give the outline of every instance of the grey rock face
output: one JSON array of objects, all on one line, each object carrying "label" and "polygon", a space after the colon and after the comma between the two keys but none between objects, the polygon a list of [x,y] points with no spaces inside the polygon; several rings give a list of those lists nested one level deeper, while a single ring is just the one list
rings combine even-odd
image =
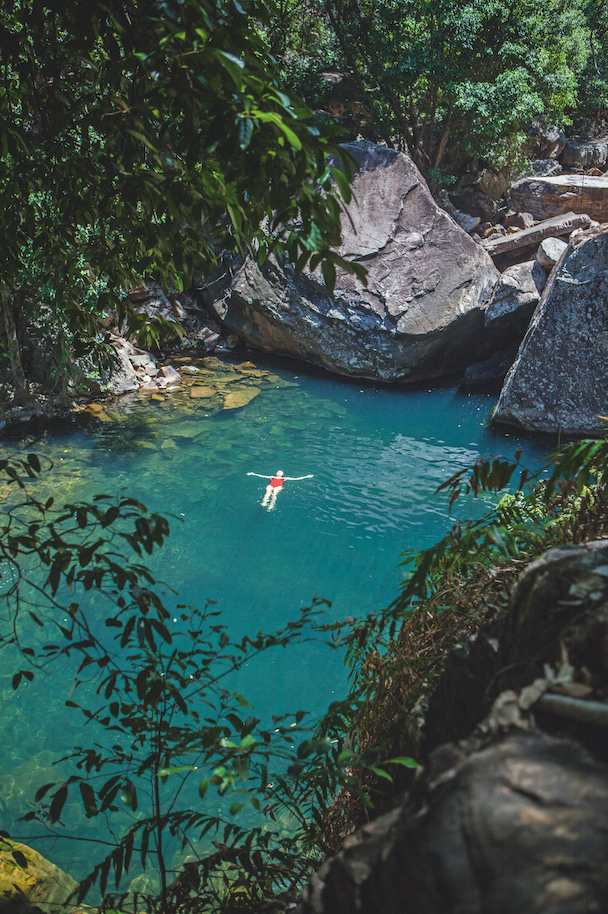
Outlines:
[{"label": "grey rock face", "polygon": [[608,161],[608,136],[600,139],[588,140],[573,138],[567,140],[560,157],[562,162],[566,166],[579,166],[586,168],[605,165]]},{"label": "grey rock face", "polygon": [[556,127],[544,123],[539,119],[533,122],[529,129],[529,133],[535,140],[535,148],[536,154],[545,158],[556,158],[564,148],[566,141],[564,134]]},{"label": "grey rock face", "polygon": [[605,428],[600,416],[608,414],[608,228],[589,231],[571,245],[549,280],[514,364],[506,380],[494,413],[496,421],[543,432],[578,434],[595,433]]},{"label": "grey rock face", "polygon": [[537,252],[536,259],[539,265],[546,270],[551,270],[557,263],[564,252],[567,248],[567,243],[561,239],[557,238],[547,238],[542,241]]},{"label": "grey rock face", "polygon": [[547,159],[541,159],[530,162],[530,168],[533,174],[538,177],[550,177],[561,173],[563,168],[555,159],[549,158]]},{"label": "grey rock face", "polygon": [[485,309],[499,275],[486,253],[435,203],[421,175],[409,158],[398,152],[366,143],[346,147],[361,164],[353,185],[353,200],[343,215],[341,254],[360,260],[368,271],[367,286],[340,270],[333,295],[328,294],[318,273],[300,276],[272,261],[261,267],[252,261],[232,263],[222,276],[206,288],[206,299],[224,325],[250,346],[303,359],[343,375],[394,381],[419,381],[462,372],[466,365],[478,358]]},{"label": "grey rock face", "polygon": [[496,353],[488,359],[469,366],[465,371],[459,389],[465,391],[485,391],[499,393],[507,373],[516,358],[518,347],[514,345]]},{"label": "grey rock face", "polygon": [[546,177],[525,178],[515,183],[511,188],[510,194],[512,205],[521,211],[528,211],[538,219],[547,219],[570,212],[578,214],[586,214],[592,219],[602,222],[608,220],[608,177],[576,174],[562,174]]},{"label": "grey rock face", "polygon": [[456,210],[454,211],[453,217],[457,224],[465,231],[470,234],[480,225],[481,221],[480,216],[470,216],[466,213],[462,213]]},{"label": "grey rock face", "polygon": [[136,350],[130,342],[113,334],[111,340],[117,359],[109,368],[102,371],[102,380],[105,392],[114,396],[130,392],[138,389],[139,385],[136,366],[131,359],[138,353],[142,360],[141,365],[154,361],[152,357],[140,350]]},{"label": "grey rock face", "polygon": [[579,746],[535,731],[506,730],[492,740],[448,744],[433,753],[427,770],[419,781],[414,801],[373,821],[346,840],[343,850],[324,864],[312,878],[293,914],[495,914],[519,914],[526,911],[578,914],[606,908],[608,797],[605,767],[591,759]]},{"label": "grey rock face", "polygon": [[[511,266],[502,274],[486,313],[485,320],[486,326],[510,325],[516,321],[525,320],[524,330],[531,317],[534,309],[540,300],[541,295],[546,283],[546,273],[535,260]],[[523,308],[524,314],[520,314]]]}]

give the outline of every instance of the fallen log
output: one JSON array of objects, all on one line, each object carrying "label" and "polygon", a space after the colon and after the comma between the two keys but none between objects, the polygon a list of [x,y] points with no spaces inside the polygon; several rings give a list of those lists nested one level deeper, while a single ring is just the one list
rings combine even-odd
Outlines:
[{"label": "fallen log", "polygon": [[563,215],[548,219],[528,229],[494,239],[488,239],[481,242],[481,246],[493,257],[515,250],[523,250],[536,247],[547,237],[558,237],[570,234],[574,229],[589,226],[592,221],[587,214],[578,215],[570,212]]}]

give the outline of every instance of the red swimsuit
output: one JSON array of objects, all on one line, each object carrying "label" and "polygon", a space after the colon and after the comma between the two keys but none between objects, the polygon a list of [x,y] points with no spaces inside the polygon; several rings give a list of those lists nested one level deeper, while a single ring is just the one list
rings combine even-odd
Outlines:
[{"label": "red swimsuit", "polygon": [[270,480],[270,486],[274,488],[278,488],[282,487],[285,478],[273,476]]}]

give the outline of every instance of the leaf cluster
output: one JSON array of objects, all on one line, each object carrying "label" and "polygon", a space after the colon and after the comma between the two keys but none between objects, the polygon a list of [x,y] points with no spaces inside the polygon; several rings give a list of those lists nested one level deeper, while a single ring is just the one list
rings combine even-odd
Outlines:
[{"label": "leaf cluster", "polygon": [[65,346],[91,352],[99,326],[99,314],[116,308],[119,326],[126,318],[133,331],[142,330],[124,293],[146,277],[179,291],[190,286],[193,275],[207,276],[215,266],[220,252],[255,250],[263,260],[270,250],[287,256],[301,268],[318,251],[317,263],[326,261],[325,282],[332,284],[336,266],[363,275],[361,266],[348,264],[329,249],[338,244],[341,186],[326,168],[327,156],[340,163],[346,184],[354,164],[335,144],[332,129],[311,126],[311,110],[281,87],[275,62],[255,22],[268,18],[263,6],[250,0],[151,0],[145,4],[132,0],[60,3],[56,0],[10,0],[0,10],[0,191],[4,204],[0,232],[0,290],[25,317],[37,321],[46,307],[68,338]]},{"label": "leaf cluster", "polygon": [[[460,496],[501,496],[494,508],[478,521],[456,523],[439,542],[424,551],[404,553],[405,578],[398,596],[386,610],[350,624],[345,634],[351,677],[351,693],[335,711],[344,744],[364,757],[374,750],[379,758],[403,752],[418,756],[421,741],[416,722],[420,703],[427,700],[441,671],[445,652],[455,643],[478,632],[482,625],[504,611],[516,575],[531,561],[553,546],[608,537],[608,502],[605,497],[608,480],[608,439],[572,442],[558,449],[534,472],[523,465],[520,451],[513,460],[488,456],[456,474],[439,487],[453,505]],[[361,800],[342,792],[327,812],[325,838],[332,849],[365,818]],[[362,784],[367,793],[378,797],[379,783],[362,771]],[[400,790],[408,786],[399,778]],[[333,725],[329,714],[326,725]]]},{"label": "leaf cluster", "polygon": [[[586,78],[582,75],[590,59],[595,60],[596,78],[601,78],[605,42],[600,25],[604,5],[593,2],[553,0],[541,7],[531,1],[479,0],[392,0],[385,2],[346,0],[316,0],[317,16],[334,35],[331,66],[342,76],[337,89],[354,96],[361,109],[360,128],[408,151],[423,170],[438,169],[445,156],[449,167],[457,167],[467,158],[482,157],[497,167],[512,161],[525,141],[527,127],[535,117],[543,117],[550,123],[563,125],[585,90]],[[291,55],[311,69],[311,53],[295,24],[284,44],[291,45]],[[317,71],[321,76],[329,66],[317,56]],[[289,32],[289,17],[285,14],[281,20]],[[347,105],[355,99],[344,96],[341,101]],[[323,89],[315,101],[323,103]]]},{"label": "leaf cluster", "polygon": [[[146,902],[159,910],[229,908],[245,895],[252,910],[277,894],[290,898],[318,860],[325,807],[343,786],[370,803],[358,780],[358,771],[368,768],[385,779],[390,778],[376,753],[361,754],[345,749],[340,731],[313,733],[304,712],[273,717],[269,728],[235,687],[235,674],[260,654],[314,638],[338,647],[336,640],[324,634],[317,619],[326,601],[317,599],[280,630],[232,639],[211,599],[202,609],[177,603],[169,609],[167,592],[143,561],[161,547],[169,533],[169,521],[130,497],[98,495],[90,502],[63,504],[31,495],[27,486],[49,467],[35,453],[0,462],[0,470],[14,489],[0,532],[0,582],[7,620],[0,633],[0,649],[20,659],[12,683],[15,690],[61,666],[74,682],[65,706],[82,715],[90,738],[58,762],[72,762],[74,772],[62,780],[49,780],[37,792],[25,822],[38,821],[60,836],[65,814],[75,802],[82,805],[87,819],[100,820],[99,845],[107,850],[78,889],[79,902],[97,885],[102,896],[122,890],[122,875],[151,863],[160,876],[160,895]],[[168,865],[176,846],[189,862],[176,871]],[[121,820],[120,836],[113,840],[106,826]],[[123,890],[111,903],[121,908],[128,902]],[[416,764],[410,759],[390,759],[391,765]]]}]

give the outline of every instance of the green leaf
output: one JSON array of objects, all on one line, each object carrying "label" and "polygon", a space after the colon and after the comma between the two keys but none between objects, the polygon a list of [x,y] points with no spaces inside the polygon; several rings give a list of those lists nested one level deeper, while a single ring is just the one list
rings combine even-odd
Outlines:
[{"label": "green leaf", "polygon": [[297,753],[298,758],[305,758],[309,756],[314,750],[314,743],[309,740],[305,740],[298,746]]},{"label": "green leaf", "polygon": [[127,780],[120,791],[120,798],[123,803],[134,811],[137,811],[137,792],[134,784],[129,780]]},{"label": "green leaf", "polygon": [[86,782],[81,780],[79,786],[87,819],[97,815],[98,812],[96,803],[94,789]]},{"label": "green leaf", "polygon": [[48,790],[55,786],[55,782],[51,782],[44,785],[38,789],[35,795],[35,802],[39,802],[46,794]]},{"label": "green leaf", "polygon": [[67,785],[62,785],[53,796],[48,814],[50,823],[54,824],[59,820],[67,798],[68,793],[68,789]]},{"label": "green leaf", "polygon": [[28,453],[27,458],[30,466],[38,475],[41,471],[41,466],[40,461],[38,457],[35,453]]},{"label": "green leaf", "polygon": [[339,168],[331,168],[331,174],[339,189],[343,199],[348,205],[352,198],[352,193],[350,185],[344,173]]},{"label": "green leaf", "polygon": [[17,849],[13,849],[11,852],[13,858],[19,867],[27,869],[29,865],[27,859],[23,853]]},{"label": "green leaf", "polygon": [[344,750],[339,753],[337,760],[337,764],[342,765],[348,763],[354,758],[356,758],[356,754],[348,750]]},{"label": "green leaf", "polygon": [[254,123],[252,119],[248,117],[246,118],[242,118],[240,122],[238,135],[240,148],[243,150],[247,149],[250,143],[253,132]]},{"label": "green leaf", "polygon": [[[324,243],[323,234],[317,225],[313,222],[308,237],[303,242],[306,247],[309,251],[319,251],[319,249],[323,247]],[[313,261],[310,268],[314,269]]]},{"label": "green leaf", "polygon": [[326,287],[330,294],[334,290],[336,278],[336,272],[334,264],[327,260],[323,260],[321,266],[322,271]]},{"label": "green leaf", "polygon": [[158,772],[158,777],[165,777],[169,775],[185,771],[192,771],[197,770],[197,766],[187,765],[178,765],[175,766],[160,768]]},{"label": "green leaf", "polygon": [[215,51],[218,55],[234,64],[240,69],[245,69],[245,62],[231,53],[226,51],[220,50]]},{"label": "green leaf", "polygon": [[385,779],[392,783],[394,779],[388,773],[379,767],[370,765],[369,769],[376,774],[376,775]]}]

